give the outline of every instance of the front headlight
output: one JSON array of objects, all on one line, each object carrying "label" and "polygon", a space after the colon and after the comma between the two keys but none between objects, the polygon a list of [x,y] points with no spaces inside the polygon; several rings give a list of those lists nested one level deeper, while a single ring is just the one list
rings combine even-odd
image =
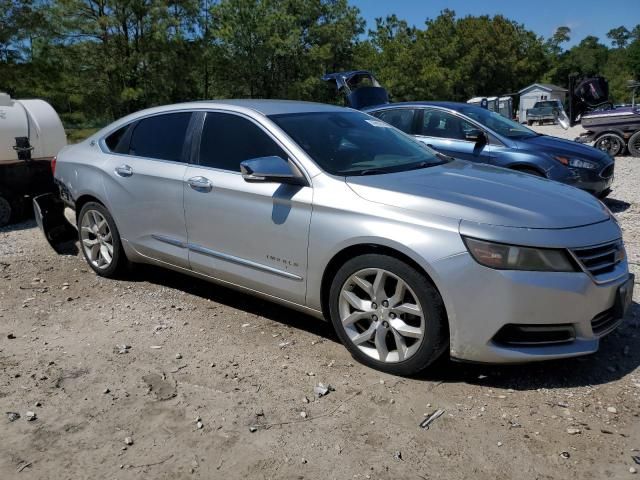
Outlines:
[{"label": "front headlight", "polygon": [[585,160],[577,158],[556,155],[552,155],[552,158],[566,166],[574,168],[580,168],[592,170],[597,168],[598,166],[597,164],[590,161]]},{"label": "front headlight", "polygon": [[543,249],[519,246],[490,242],[467,237],[462,237],[468,250],[473,258],[482,265],[490,268],[502,270],[546,271],[561,272],[572,272],[576,271],[575,265],[565,250],[559,249]]}]

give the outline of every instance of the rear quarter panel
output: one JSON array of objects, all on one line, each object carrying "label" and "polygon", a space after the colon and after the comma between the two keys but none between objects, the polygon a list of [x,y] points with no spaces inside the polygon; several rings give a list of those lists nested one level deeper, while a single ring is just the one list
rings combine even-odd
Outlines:
[{"label": "rear quarter panel", "polygon": [[74,204],[81,196],[88,195],[95,197],[109,209],[108,200],[104,186],[103,169],[105,158],[97,144],[92,144],[88,139],[78,144],[63,149],[58,155],[55,173],[55,179],[64,186],[70,194],[71,200]]}]

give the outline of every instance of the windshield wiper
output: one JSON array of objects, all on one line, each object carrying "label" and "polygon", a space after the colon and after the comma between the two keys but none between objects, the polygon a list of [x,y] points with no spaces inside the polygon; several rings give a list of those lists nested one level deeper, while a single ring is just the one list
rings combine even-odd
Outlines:
[{"label": "windshield wiper", "polygon": [[395,173],[427,168],[435,166],[441,165],[450,161],[454,160],[454,158],[443,154],[438,153],[437,156],[443,161],[437,162],[430,162],[424,161],[411,165],[407,165],[402,168],[398,168],[384,169],[379,168],[365,169],[358,173],[360,176],[381,174],[388,173]]},{"label": "windshield wiper", "polygon": [[447,162],[454,161],[456,158],[452,156],[444,154],[440,152],[436,151],[435,153],[437,157],[441,159],[445,162]]},{"label": "windshield wiper", "polygon": [[389,173],[389,171],[381,169],[377,169],[373,168],[374,169],[366,169],[359,172],[359,175],[363,176],[368,175],[373,175],[380,174]]}]

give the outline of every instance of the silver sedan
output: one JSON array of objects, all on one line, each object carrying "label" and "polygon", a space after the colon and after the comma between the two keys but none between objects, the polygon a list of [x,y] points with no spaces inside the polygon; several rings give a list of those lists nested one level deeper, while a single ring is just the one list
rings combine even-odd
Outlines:
[{"label": "silver sedan", "polygon": [[[603,203],[578,189],[518,172],[457,160],[432,150],[385,123],[362,112],[327,105],[290,101],[240,100],[181,104],[144,110],[115,122],[81,143],[64,149],[55,162],[55,176],[63,201],[77,211],[77,231],[87,262],[98,275],[117,276],[128,262],[155,264],[239,289],[331,321],[340,339],[357,360],[380,370],[403,375],[419,372],[447,351],[454,359],[484,362],[519,362],[577,356],[597,351],[600,338],[618,326],[631,302],[633,285],[618,224]],[[56,201],[42,198],[36,200],[36,214],[50,241],[56,240]]]}]

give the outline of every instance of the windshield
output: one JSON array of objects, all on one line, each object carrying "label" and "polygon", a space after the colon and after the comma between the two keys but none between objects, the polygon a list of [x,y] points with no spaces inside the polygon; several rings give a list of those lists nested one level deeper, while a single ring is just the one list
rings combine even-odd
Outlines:
[{"label": "windshield", "polygon": [[475,107],[462,107],[460,112],[499,134],[512,139],[517,139],[533,137],[539,135],[537,133],[516,122],[509,119],[495,112],[490,111],[483,108]]},{"label": "windshield", "polygon": [[444,157],[424,146],[388,124],[363,113],[348,111],[342,112],[341,111],[284,114],[268,116],[275,123],[300,145],[313,160],[324,170],[331,174],[345,176],[389,173],[442,164],[446,161]]}]

